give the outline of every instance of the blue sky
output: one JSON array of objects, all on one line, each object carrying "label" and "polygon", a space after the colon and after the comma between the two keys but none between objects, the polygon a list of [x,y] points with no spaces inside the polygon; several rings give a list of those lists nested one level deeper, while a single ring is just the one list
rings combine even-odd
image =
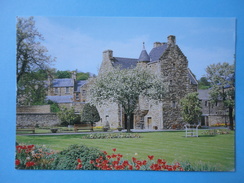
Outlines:
[{"label": "blue sky", "polygon": [[139,18],[125,17],[77,17],[61,17],[57,16],[53,17],[38,16],[33,18],[36,20],[36,26],[45,39],[43,43],[49,51],[49,54],[58,59],[53,67],[59,70],[73,70],[77,69],[84,72],[90,72],[96,74],[102,61],[102,53],[104,50],[111,49],[116,57],[121,57],[138,58],[142,48],[142,42],[145,42],[146,49],[149,53],[153,46],[153,43],[157,41],[162,42],[167,42],[167,35],[175,35],[177,43],[189,61],[189,67],[199,80],[205,73],[205,68],[209,65],[214,63],[223,62],[233,63],[235,51],[235,18],[157,18],[143,17]]}]

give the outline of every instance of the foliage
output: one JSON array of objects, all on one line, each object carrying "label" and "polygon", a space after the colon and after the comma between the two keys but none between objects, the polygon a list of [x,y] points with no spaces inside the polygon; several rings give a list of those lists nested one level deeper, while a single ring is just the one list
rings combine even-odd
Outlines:
[{"label": "foliage", "polygon": [[49,72],[49,65],[56,59],[52,59],[49,55],[47,55],[48,51],[45,47],[41,45],[41,41],[44,39],[41,34],[37,31],[33,17],[28,18],[28,19],[17,17],[17,23],[16,27],[17,31],[16,46],[17,51],[16,56],[16,64],[17,90],[18,104],[26,105],[28,104],[32,105],[39,104],[43,104],[45,97],[45,81]]},{"label": "foliage", "polygon": [[78,72],[77,75],[77,80],[86,80],[90,77],[90,73],[88,72],[86,73],[82,72]]},{"label": "foliage", "polygon": [[79,159],[82,161],[82,169],[93,170],[99,169],[90,163],[90,161],[94,161],[98,158],[100,157],[105,158],[105,157],[104,153],[99,150],[95,148],[89,147],[82,145],[71,145],[66,149],[58,153],[57,152],[56,158],[53,163],[53,169],[60,170],[72,170],[76,169],[77,165],[76,166],[78,158]]},{"label": "foliage", "polygon": [[59,105],[57,103],[50,100],[48,100],[47,103],[48,105],[49,103],[51,112],[55,112],[55,113],[60,111]]},{"label": "foliage", "polygon": [[61,79],[64,78],[71,78],[71,72],[69,71],[62,71],[58,70],[55,74],[55,78]]},{"label": "foliage", "polygon": [[208,81],[206,77],[201,77],[199,81],[198,79],[198,89],[209,89],[211,87],[211,83]]},{"label": "foliage", "polygon": [[212,87],[210,93],[211,98],[212,102],[217,102],[215,101],[221,100],[225,103],[224,104],[229,111],[230,129],[234,130],[233,129],[233,119],[234,113],[233,115],[234,110],[235,100],[235,79],[234,64],[230,65],[230,64],[225,62],[223,63],[213,64],[207,67],[206,70],[207,74],[206,77],[211,83]]},{"label": "foliage", "polygon": [[97,110],[96,106],[89,104],[91,103],[86,103],[84,106],[84,107],[81,114],[81,122],[89,122],[93,123],[94,122],[98,122],[100,120],[100,116]]},{"label": "foliage", "polygon": [[110,71],[111,72],[106,72],[101,74],[96,78],[93,86],[90,91],[90,99],[91,103],[95,105],[113,103],[117,103],[121,105],[128,119],[127,120],[128,123],[127,128],[127,132],[131,131],[130,130],[130,117],[136,108],[139,100],[139,97],[142,96],[146,97],[148,99],[157,100],[161,100],[165,95],[166,91],[162,76],[155,75],[154,73],[151,73],[145,69],[141,68],[127,69],[123,69],[117,68]]},{"label": "foliage", "polygon": [[200,161],[199,162],[191,163],[188,161],[184,161],[186,162],[181,162],[181,165],[185,172],[186,171],[213,171],[211,172],[215,171],[219,171],[220,169],[221,168],[217,165],[212,165],[208,163]]},{"label": "foliage", "polygon": [[196,92],[192,93],[187,94],[181,101],[182,111],[181,111],[184,121],[189,123],[191,124],[198,123],[199,120],[201,115],[201,106],[200,102],[198,98],[198,93]]},{"label": "foliage", "polygon": [[106,139],[121,138],[141,138],[141,136],[139,134],[129,133],[124,134],[126,133],[93,133],[95,134],[91,134],[81,137],[84,139]]},{"label": "foliage", "polygon": [[[113,154],[109,155],[106,151],[103,152],[106,157],[102,156],[101,156],[95,160],[91,160],[90,163],[91,164],[95,167],[96,167],[100,170],[144,170],[165,171],[184,171],[180,164],[180,163],[177,162],[171,165],[167,164],[167,162],[163,159],[159,159],[155,161],[154,160],[154,156],[152,155],[148,155],[148,160],[138,160],[137,158],[133,157],[132,156],[132,161],[126,160],[123,159],[123,155],[118,153],[119,154],[114,154],[118,150],[115,148],[113,148],[114,153]],[[83,162],[79,159],[76,161],[80,164],[77,165],[77,169],[81,169],[83,166]]]},{"label": "foliage", "polygon": [[51,163],[52,163],[55,157],[55,152],[49,149],[44,146],[32,145],[17,145],[16,148],[16,159],[15,161],[16,169],[52,169]]},{"label": "foliage", "polygon": [[58,116],[61,121],[61,125],[68,126],[66,125],[71,125],[80,123],[80,116],[79,114],[75,114],[75,111],[73,107],[70,109],[69,109],[65,107],[61,107],[60,111],[58,112]]}]

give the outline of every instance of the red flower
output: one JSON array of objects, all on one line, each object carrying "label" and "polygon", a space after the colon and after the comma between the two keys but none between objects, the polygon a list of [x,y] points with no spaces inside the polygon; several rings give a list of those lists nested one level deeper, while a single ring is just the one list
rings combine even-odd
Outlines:
[{"label": "red flower", "polygon": [[107,152],[105,151],[102,152],[106,155],[107,155]]},{"label": "red flower", "polygon": [[148,164],[147,163],[147,161],[145,160],[141,163],[144,165]]},{"label": "red flower", "polygon": [[94,164],[95,163],[94,160],[90,160],[90,164]]},{"label": "red flower", "polygon": [[140,170],[141,165],[140,167],[140,165],[136,165],[136,170]]},{"label": "red flower", "polygon": [[105,156],[108,158],[106,159],[111,159],[111,156],[109,155]]},{"label": "red flower", "polygon": [[31,161],[30,162],[26,162],[26,167],[30,167],[35,165],[35,163]]},{"label": "red flower", "polygon": [[111,150],[113,150],[115,153],[116,149],[117,148],[115,148]]},{"label": "red flower", "polygon": [[152,155],[153,156],[148,155],[148,158],[151,160],[153,160],[154,156]]},{"label": "red flower", "polygon": [[126,160],[121,164],[124,166],[128,166],[129,164],[130,163]]},{"label": "red flower", "polygon": [[133,166],[131,165],[129,165],[129,170],[133,170]]},{"label": "red flower", "polygon": [[124,156],[120,154],[116,155],[120,158],[122,158]]},{"label": "red flower", "polygon": [[82,164],[80,163],[79,163],[76,168],[77,169],[81,169],[82,168]]},{"label": "red flower", "polygon": [[116,158],[118,156],[116,154],[112,154],[112,158]]},{"label": "red flower", "polygon": [[82,163],[81,159],[77,159],[78,164],[79,163]]},{"label": "red flower", "polygon": [[135,163],[137,160],[135,157],[132,157],[133,162]]},{"label": "red flower", "polygon": [[166,161],[162,159],[158,159],[157,162],[159,164],[166,164]]},{"label": "red flower", "polygon": [[17,167],[20,163],[20,160],[18,159],[15,160],[15,164]]}]

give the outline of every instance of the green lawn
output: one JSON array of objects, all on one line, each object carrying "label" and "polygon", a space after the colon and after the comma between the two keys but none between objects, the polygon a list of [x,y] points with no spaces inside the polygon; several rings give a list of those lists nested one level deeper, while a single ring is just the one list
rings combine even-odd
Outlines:
[{"label": "green lawn", "polygon": [[17,143],[34,144],[44,144],[50,148],[56,150],[61,150],[72,144],[82,144],[95,147],[112,154],[112,148],[117,148],[117,152],[124,155],[125,159],[131,159],[133,156],[139,159],[147,159],[147,155],[153,155],[157,158],[161,158],[166,159],[167,162],[180,161],[200,162],[200,161],[208,163],[212,165],[217,165],[221,167],[221,170],[226,171],[234,170],[235,164],[234,131],[227,135],[205,136],[201,136],[197,138],[184,138],[185,132],[153,132],[149,133],[140,133],[142,138],[118,139],[82,139],[83,134],[76,135],[46,136],[17,136]]}]

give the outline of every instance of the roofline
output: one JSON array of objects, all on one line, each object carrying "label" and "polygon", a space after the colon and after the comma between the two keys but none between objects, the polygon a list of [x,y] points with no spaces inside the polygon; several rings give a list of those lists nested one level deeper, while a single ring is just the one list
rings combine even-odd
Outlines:
[{"label": "roofline", "polygon": [[188,69],[188,70],[190,74],[193,78],[198,85],[198,82],[194,76],[189,68]]}]

